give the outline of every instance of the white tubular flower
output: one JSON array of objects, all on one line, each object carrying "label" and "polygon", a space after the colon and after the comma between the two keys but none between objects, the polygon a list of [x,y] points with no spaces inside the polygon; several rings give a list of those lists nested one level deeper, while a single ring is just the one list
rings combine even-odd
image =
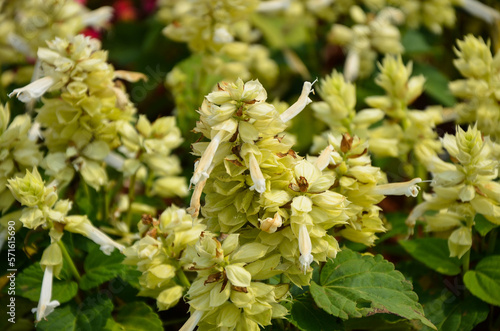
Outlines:
[{"label": "white tubular flower", "polygon": [[208,178],[208,177],[213,169],[213,164],[208,170],[207,172],[208,176],[196,184],[190,201],[190,207],[185,210],[192,216],[194,223],[194,219],[198,217],[201,206],[200,200],[202,192]]},{"label": "white tubular flower", "polygon": [[373,194],[378,194],[387,196],[390,195],[402,195],[415,197],[419,194],[420,187],[415,184],[422,182],[422,178],[415,178],[410,181],[406,182],[385,184],[381,185],[377,185],[372,191]]},{"label": "white tubular flower", "polygon": [[348,52],[345,63],[344,68],[344,76],[346,81],[348,82],[352,82],[356,80],[358,76],[360,67],[360,56],[357,50],[351,48]]},{"label": "white tubular flower", "polygon": [[32,313],[36,313],[36,323],[47,317],[56,307],[60,305],[60,304],[57,300],[51,301],[52,292],[53,274],[53,266],[48,265],[45,269],[42,284],[41,292],[39,302],[37,308],[32,308]]},{"label": "white tubular flower", "polygon": [[307,81],[304,82],[302,91],[300,96],[298,100],[291,106],[281,114],[281,120],[286,123],[287,122],[299,114],[306,106],[313,101],[309,98],[309,94],[313,91],[312,87],[317,80],[317,79],[311,83]]},{"label": "white tubular flower", "polygon": [[82,17],[82,21],[85,26],[89,26],[95,28],[100,28],[104,27],[107,22],[109,22],[113,15],[113,8],[109,6],[104,6],[97,9],[84,14]]},{"label": "white tubular flower", "polygon": [[105,234],[95,227],[89,223],[85,223],[84,227],[87,232],[87,237],[99,245],[104,254],[110,255],[114,248],[118,249],[121,253],[125,247],[123,245],[119,244],[110,238]]},{"label": "white tubular flower", "polygon": [[251,178],[254,184],[254,185],[250,187],[250,190],[255,190],[259,193],[264,193],[266,190],[266,183],[261,170],[257,161],[253,153],[249,153],[249,167]]},{"label": "white tubular flower", "polygon": [[190,181],[190,185],[195,185],[201,180],[209,177],[208,170],[211,165],[216,152],[220,144],[222,138],[224,134],[224,131],[220,130],[210,142],[199,161],[195,166],[195,170],[192,177]]},{"label": "white tubular flower", "polygon": [[408,237],[412,235],[413,235],[414,229],[416,222],[416,220],[422,216],[426,211],[429,203],[427,202],[423,202],[416,206],[410,213],[407,219],[406,219],[405,223],[408,228]]},{"label": "white tubular flower", "polygon": [[119,171],[122,171],[125,161],[124,157],[117,153],[112,151],[104,158],[104,162],[109,166]]},{"label": "white tubular flower", "polygon": [[477,17],[490,24],[494,23],[496,21],[500,21],[500,12],[476,0],[463,0],[461,5],[463,9],[472,15]]},{"label": "white tubular flower", "polygon": [[282,218],[277,211],[272,219],[271,217],[261,220],[259,218],[260,225],[260,229],[265,232],[272,233],[276,232],[278,228],[282,226]]},{"label": "white tubular flower", "polygon": [[38,139],[42,139],[43,138],[41,130],[41,124],[37,122],[34,122],[31,127],[28,133],[28,139],[31,141],[35,141],[35,143]]},{"label": "white tubular flower", "polygon": [[21,88],[16,89],[9,94],[9,98],[10,97],[15,94],[15,95],[21,102],[27,103],[40,97],[52,86],[56,83],[52,77],[44,77],[37,80]]},{"label": "white tubular flower", "polygon": [[332,156],[331,157],[331,152],[333,152],[334,148],[331,144],[324,149],[316,160],[314,164],[322,171],[323,170],[332,162],[335,166],[335,162]]},{"label": "white tubular flower", "polygon": [[7,37],[8,42],[13,48],[27,57],[35,57],[28,42],[26,42],[26,40],[14,33],[9,33]]},{"label": "white tubular flower", "polygon": [[190,317],[186,322],[179,330],[180,331],[193,331],[202,317],[204,313],[203,311],[195,310],[194,313],[192,313]]},{"label": "white tubular flower", "polygon": [[311,254],[312,249],[312,245],[310,237],[306,225],[301,225],[299,229],[299,250],[301,254],[299,258],[300,266],[305,275],[310,265],[313,261],[313,257]]},{"label": "white tubular flower", "polygon": [[125,247],[111,239],[105,234],[95,227],[92,224],[86,216],[74,215],[76,216],[69,216],[65,218],[66,223],[65,230],[83,235],[87,237],[94,242],[99,245],[104,254],[109,255],[115,248],[122,252]]},{"label": "white tubular flower", "polygon": [[290,0],[271,0],[267,1],[264,1],[260,2],[256,10],[258,12],[267,13],[271,13],[288,9],[290,5]]}]

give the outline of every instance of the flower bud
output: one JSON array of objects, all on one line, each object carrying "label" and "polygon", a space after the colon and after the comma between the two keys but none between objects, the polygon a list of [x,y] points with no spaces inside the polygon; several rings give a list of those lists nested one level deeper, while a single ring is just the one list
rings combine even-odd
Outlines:
[{"label": "flower bud", "polygon": [[184,290],[182,286],[176,285],[174,286],[162,291],[158,296],[157,299],[157,306],[159,311],[165,310],[169,309],[177,304],[182,296]]},{"label": "flower bud", "polygon": [[448,245],[450,252],[450,257],[457,257],[460,259],[470,248],[472,244],[472,236],[471,229],[463,226],[453,231],[448,240]]}]

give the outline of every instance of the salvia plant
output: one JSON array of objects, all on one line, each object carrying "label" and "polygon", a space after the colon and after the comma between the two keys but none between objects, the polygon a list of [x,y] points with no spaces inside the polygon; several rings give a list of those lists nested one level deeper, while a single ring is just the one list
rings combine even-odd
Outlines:
[{"label": "salvia plant", "polygon": [[500,330],[500,245],[496,242],[500,217],[500,57],[499,53],[500,5],[494,0],[275,0],[227,1],[214,0],[90,1],[64,0],[0,1],[0,225],[2,330],[183,330]]}]

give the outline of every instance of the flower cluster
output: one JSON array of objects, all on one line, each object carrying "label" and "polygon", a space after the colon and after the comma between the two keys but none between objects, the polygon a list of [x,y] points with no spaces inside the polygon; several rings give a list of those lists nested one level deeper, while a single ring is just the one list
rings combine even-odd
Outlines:
[{"label": "flower cluster", "polygon": [[121,122],[118,128],[118,130],[123,148],[121,148],[125,155],[130,156],[122,163],[118,161],[117,167],[122,170],[124,175],[128,177],[136,175],[146,183],[146,193],[152,194],[167,198],[178,196],[186,196],[188,192],[185,178],[178,176],[181,172],[180,161],[176,155],[171,155],[172,150],[178,147],[182,142],[180,131],[176,124],[175,117],[162,117],[151,123],[144,115],[140,115],[134,128],[129,122]]},{"label": "flower cluster", "polygon": [[223,77],[224,79],[235,80],[240,77],[246,80],[256,75],[269,82],[274,82],[278,73],[278,68],[275,62],[269,58],[269,51],[263,45],[253,44],[261,35],[253,29],[248,18],[260,2],[256,0],[248,1],[222,1],[198,0],[189,2],[165,0],[160,2],[159,19],[167,25],[163,32],[167,37],[173,40],[188,43],[190,49],[197,53],[203,54],[203,67],[206,72]]},{"label": "flower cluster", "polygon": [[[195,186],[189,211],[195,217],[201,209],[207,229],[196,246],[187,257],[194,262],[192,267],[198,271],[198,277],[188,293],[192,316],[187,324],[193,327],[198,323],[202,327],[221,325],[220,315],[227,314],[231,329],[244,321],[266,325],[275,312],[271,286],[252,282],[265,279],[281,274],[298,286],[309,285],[313,261],[322,262],[335,257],[340,249],[336,235],[368,245],[373,245],[377,233],[385,230],[377,205],[386,195],[417,196],[419,178],[407,183],[386,184],[385,174],[371,164],[366,141],[345,134],[341,137],[328,136],[328,146],[316,157],[302,158],[291,148],[292,144],[283,133],[288,121],[301,111],[310,101],[311,83],[305,82],[299,100],[281,113],[272,105],[266,102],[267,93],[258,81],[238,81],[234,83],[220,83],[215,91],[207,95],[199,111],[200,119],[195,129],[211,141],[192,144],[194,152],[202,157],[196,162],[191,184]],[[264,317],[257,317],[245,309],[256,305],[248,302],[254,298],[262,305],[265,300],[269,310]],[[251,290],[254,286],[267,287],[268,299],[260,298],[257,289]],[[205,195],[205,205],[201,208],[200,199],[202,191]],[[240,305],[241,297],[245,298],[245,306]],[[211,233],[220,233],[218,240]],[[282,316],[280,307],[276,316]],[[242,248],[236,250],[238,241]],[[261,308],[259,314],[267,311]]]},{"label": "flower cluster", "polygon": [[370,149],[375,155],[384,156],[399,157],[404,162],[408,162],[408,155],[412,150],[421,163],[426,163],[426,156],[432,151],[440,153],[441,147],[437,139],[437,134],[434,130],[435,126],[443,121],[442,113],[439,107],[430,107],[424,111],[408,109],[414,100],[422,94],[425,78],[421,75],[411,78],[412,66],[411,62],[405,66],[401,57],[386,56],[380,65],[380,72],[374,81],[387,92],[385,96],[369,96],[365,101],[370,106],[384,111],[386,118],[382,125],[369,132]]},{"label": "flower cluster", "polygon": [[136,268],[142,272],[139,282],[141,289],[138,295],[152,297],[157,299],[158,310],[166,310],[175,305],[190,286],[182,268],[188,263],[183,258],[186,248],[194,246],[205,226],[198,223],[183,209],[171,206],[162,213],[158,220],[149,216],[144,216],[138,226],[143,237],[132,245],[124,250],[126,257],[123,263],[138,267]]},{"label": "flower cluster", "polygon": [[460,123],[477,123],[478,128],[483,134],[488,135],[493,139],[498,141],[500,138],[500,128],[497,123],[500,121],[500,94],[499,96],[496,88],[500,81],[500,52],[493,56],[490,49],[490,44],[483,41],[483,39],[468,35],[463,40],[458,40],[456,52],[458,58],[454,62],[455,66],[466,79],[457,80],[450,83],[449,87],[453,94],[458,97],[464,99],[464,102],[457,104],[455,108]]},{"label": "flower cluster", "polygon": [[487,138],[483,138],[482,133],[475,127],[469,127],[466,132],[457,126],[456,136],[446,134],[442,140],[442,144],[450,156],[452,163],[444,162],[435,155],[428,166],[428,170],[432,172],[434,179],[432,183],[434,193],[425,197],[426,201],[414,208],[407,221],[408,226],[413,228],[415,221],[427,211],[439,211],[438,213],[424,216],[428,231],[437,232],[448,234],[448,244],[450,251],[450,256],[462,257],[470,248],[472,244],[472,232],[475,214],[480,214],[493,224],[500,224],[500,185],[498,181],[499,162],[493,151],[500,147]]},{"label": "flower cluster", "polygon": [[361,138],[368,138],[371,126],[384,118],[385,114],[382,110],[374,108],[366,109],[356,112],[355,108],[356,104],[356,86],[352,83],[346,81],[342,74],[335,71],[330,75],[320,80],[317,91],[322,100],[314,103],[311,106],[317,119],[327,124],[329,130],[325,132],[320,136],[314,136],[313,141],[312,152],[316,153],[325,148],[328,144],[328,134],[348,133],[353,136],[355,135]]},{"label": "flower cluster", "polygon": [[1,1],[0,6],[0,28],[2,32],[0,38],[0,63],[24,62],[28,59],[36,58],[36,54],[39,47],[44,47],[47,40],[51,40],[57,37],[64,38],[75,36],[86,27],[101,28],[108,22],[112,15],[112,8],[107,6],[91,11],[84,6],[78,1],[68,0],[64,1],[52,0],[44,1],[28,0],[20,1]]},{"label": "flower cluster", "polygon": [[39,48],[38,55],[43,77],[24,87],[14,90],[10,95],[16,95],[22,102],[29,102],[44,95],[43,105],[36,110],[38,114],[35,120],[44,129],[43,136],[48,153],[42,164],[48,174],[57,179],[64,186],[74,177],[75,169],[79,171],[86,182],[97,190],[107,181],[107,175],[102,162],[112,149],[117,147],[120,143],[117,132],[118,123],[122,121],[130,121],[135,110],[119,82],[114,82],[115,78],[125,78],[135,80],[144,77],[114,70],[107,62],[107,52],[100,50],[100,41],[79,35],[68,40],[57,38],[47,43],[49,48]]},{"label": "flower cluster", "polygon": [[216,328],[259,330],[259,326],[270,325],[273,318],[284,318],[287,313],[286,308],[278,303],[287,296],[289,284],[271,285],[252,280],[266,278],[275,273],[271,270],[278,260],[274,259],[274,263],[268,259],[265,264],[261,259],[266,253],[269,247],[259,243],[251,243],[240,244],[240,234],[233,234],[217,236],[209,232],[202,232],[196,245],[187,248],[186,257],[191,264],[189,269],[198,271],[198,276],[191,286],[187,294],[191,308],[191,317],[186,323],[182,330],[193,330],[198,323],[200,330],[210,330]]},{"label": "flower cluster", "polygon": [[36,314],[36,321],[40,321],[48,315],[59,305],[59,301],[51,301],[52,283],[53,276],[58,277],[63,265],[63,261],[61,249],[61,239],[65,231],[76,233],[86,236],[100,246],[101,250],[108,255],[115,249],[124,250],[123,246],[115,242],[98,229],[94,227],[87,217],[77,215],[67,216],[72,207],[72,202],[68,200],[59,200],[55,182],[52,182],[46,187],[36,167],[32,172],[27,170],[25,176],[8,180],[7,186],[18,201],[25,207],[22,211],[20,221],[24,227],[31,229],[41,228],[48,229],[52,244],[45,249],[40,263],[44,271],[41,293],[38,307],[33,310]]},{"label": "flower cluster", "polygon": [[37,165],[41,162],[42,156],[36,143],[30,139],[29,132],[31,128],[31,118],[27,115],[16,116],[10,124],[10,110],[8,104],[5,107],[0,104],[0,196],[0,210],[4,212],[9,209],[15,199],[7,188],[6,185],[8,179],[22,174],[27,169]]},{"label": "flower cluster", "polygon": [[401,54],[404,50],[400,40],[400,34],[399,29],[395,26],[402,23],[405,18],[404,14],[398,9],[389,7],[382,9],[372,19],[359,6],[353,6],[349,8],[352,20],[356,23],[350,28],[341,24],[333,24],[328,38],[329,42],[343,46],[346,50],[347,56],[344,71],[344,75],[348,81],[353,81],[358,78],[366,78],[374,71],[374,63],[377,56],[377,52],[384,54]]}]

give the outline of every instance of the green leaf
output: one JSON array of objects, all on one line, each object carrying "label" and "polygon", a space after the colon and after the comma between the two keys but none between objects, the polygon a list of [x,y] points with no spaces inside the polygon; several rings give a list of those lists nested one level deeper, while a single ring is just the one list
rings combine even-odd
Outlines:
[{"label": "green leaf", "polygon": [[[485,303],[472,296],[469,296],[462,299],[457,295],[450,291],[446,291],[446,292],[423,304],[426,317],[433,322],[439,330],[455,330],[468,331],[472,330],[475,326],[483,321],[487,318],[489,311],[489,306]],[[428,327],[424,327],[421,331],[430,330]]]},{"label": "green leaf", "polygon": [[500,254],[483,258],[477,265],[475,269],[467,271],[464,277],[464,283],[473,295],[488,303],[495,305],[500,306]]},{"label": "green leaf", "polygon": [[412,290],[412,286],[399,271],[394,270],[394,265],[386,260],[380,255],[374,256],[364,256],[344,248],[334,260],[329,260],[323,268],[320,277],[321,286],[312,281],[310,288],[311,293],[317,305],[332,315],[345,319],[367,316],[379,313],[394,314],[410,320],[418,320],[431,328],[435,328],[431,322],[425,318],[422,307],[418,302],[418,296]]},{"label": "green leaf", "polygon": [[116,323],[108,322],[106,325],[106,330],[115,331],[121,330],[134,331],[163,331],[162,322],[158,316],[148,305],[143,302],[132,302],[122,307],[121,307],[116,317]]},{"label": "green leaf", "polygon": [[479,233],[483,237],[493,229],[499,226],[499,225],[492,223],[486,219],[483,215],[479,214],[476,214],[475,219],[474,217],[475,228]]},{"label": "green leaf", "polygon": [[79,305],[72,303],[65,306],[56,308],[46,319],[38,323],[37,328],[42,331],[46,330],[49,331],[55,330],[60,331],[85,331],[102,330],[107,320],[111,317],[111,313],[113,309],[113,304],[109,298],[103,293],[89,296]]},{"label": "green leaf", "polygon": [[259,14],[254,14],[251,18],[252,22],[262,33],[264,38],[271,49],[297,48],[305,44],[311,40],[311,37],[307,26],[307,22],[304,20],[294,22],[294,24],[290,24],[287,18],[275,16],[272,20],[269,19],[263,15]]},{"label": "green leaf", "polygon": [[126,268],[122,263],[124,256],[119,251],[115,250],[108,256],[101,252],[96,245],[89,253],[85,260],[84,265],[85,272],[80,281],[80,288],[84,290],[88,290],[114,278],[120,274]]},{"label": "green leaf", "polygon": [[306,293],[295,298],[292,305],[290,322],[297,327],[302,330],[312,331],[317,330],[343,330],[342,321],[335,317],[318,308],[311,296]]},{"label": "green leaf", "polygon": [[454,106],[456,103],[456,99],[451,93],[448,87],[449,79],[445,75],[438,71],[435,67],[428,65],[416,62],[414,62],[413,75],[423,74],[426,78],[425,87],[425,92],[431,97],[445,106],[450,107]]},{"label": "green leaf", "polygon": [[431,46],[430,46],[422,33],[416,30],[407,30],[403,36],[401,41],[403,46],[405,50],[405,54],[416,53],[426,53],[432,50]]},{"label": "green leaf", "polygon": [[393,330],[397,331],[406,330],[415,330],[420,329],[420,326],[407,320],[396,315],[386,314],[377,314],[361,318],[353,318],[345,321],[345,330],[359,330],[382,331],[386,331]]},{"label": "green leaf", "polygon": [[446,239],[436,238],[418,238],[420,239],[406,240],[402,240],[398,242],[412,257],[421,262],[430,268],[444,275],[456,275],[460,273],[461,269],[461,263],[459,259],[455,257],[451,258],[448,246]]},{"label": "green leaf", "polygon": [[[40,264],[38,262],[23,270],[17,277],[16,280],[16,285],[17,289],[16,294],[35,302],[39,300],[44,272],[41,268]],[[64,303],[70,301],[77,293],[78,289],[78,285],[76,282],[69,280],[59,280],[55,278],[53,280],[52,299]]]},{"label": "green leaf", "polygon": [[103,331],[121,331],[125,330],[125,328],[116,322],[113,318],[109,318],[106,323],[105,327],[104,327]]}]

